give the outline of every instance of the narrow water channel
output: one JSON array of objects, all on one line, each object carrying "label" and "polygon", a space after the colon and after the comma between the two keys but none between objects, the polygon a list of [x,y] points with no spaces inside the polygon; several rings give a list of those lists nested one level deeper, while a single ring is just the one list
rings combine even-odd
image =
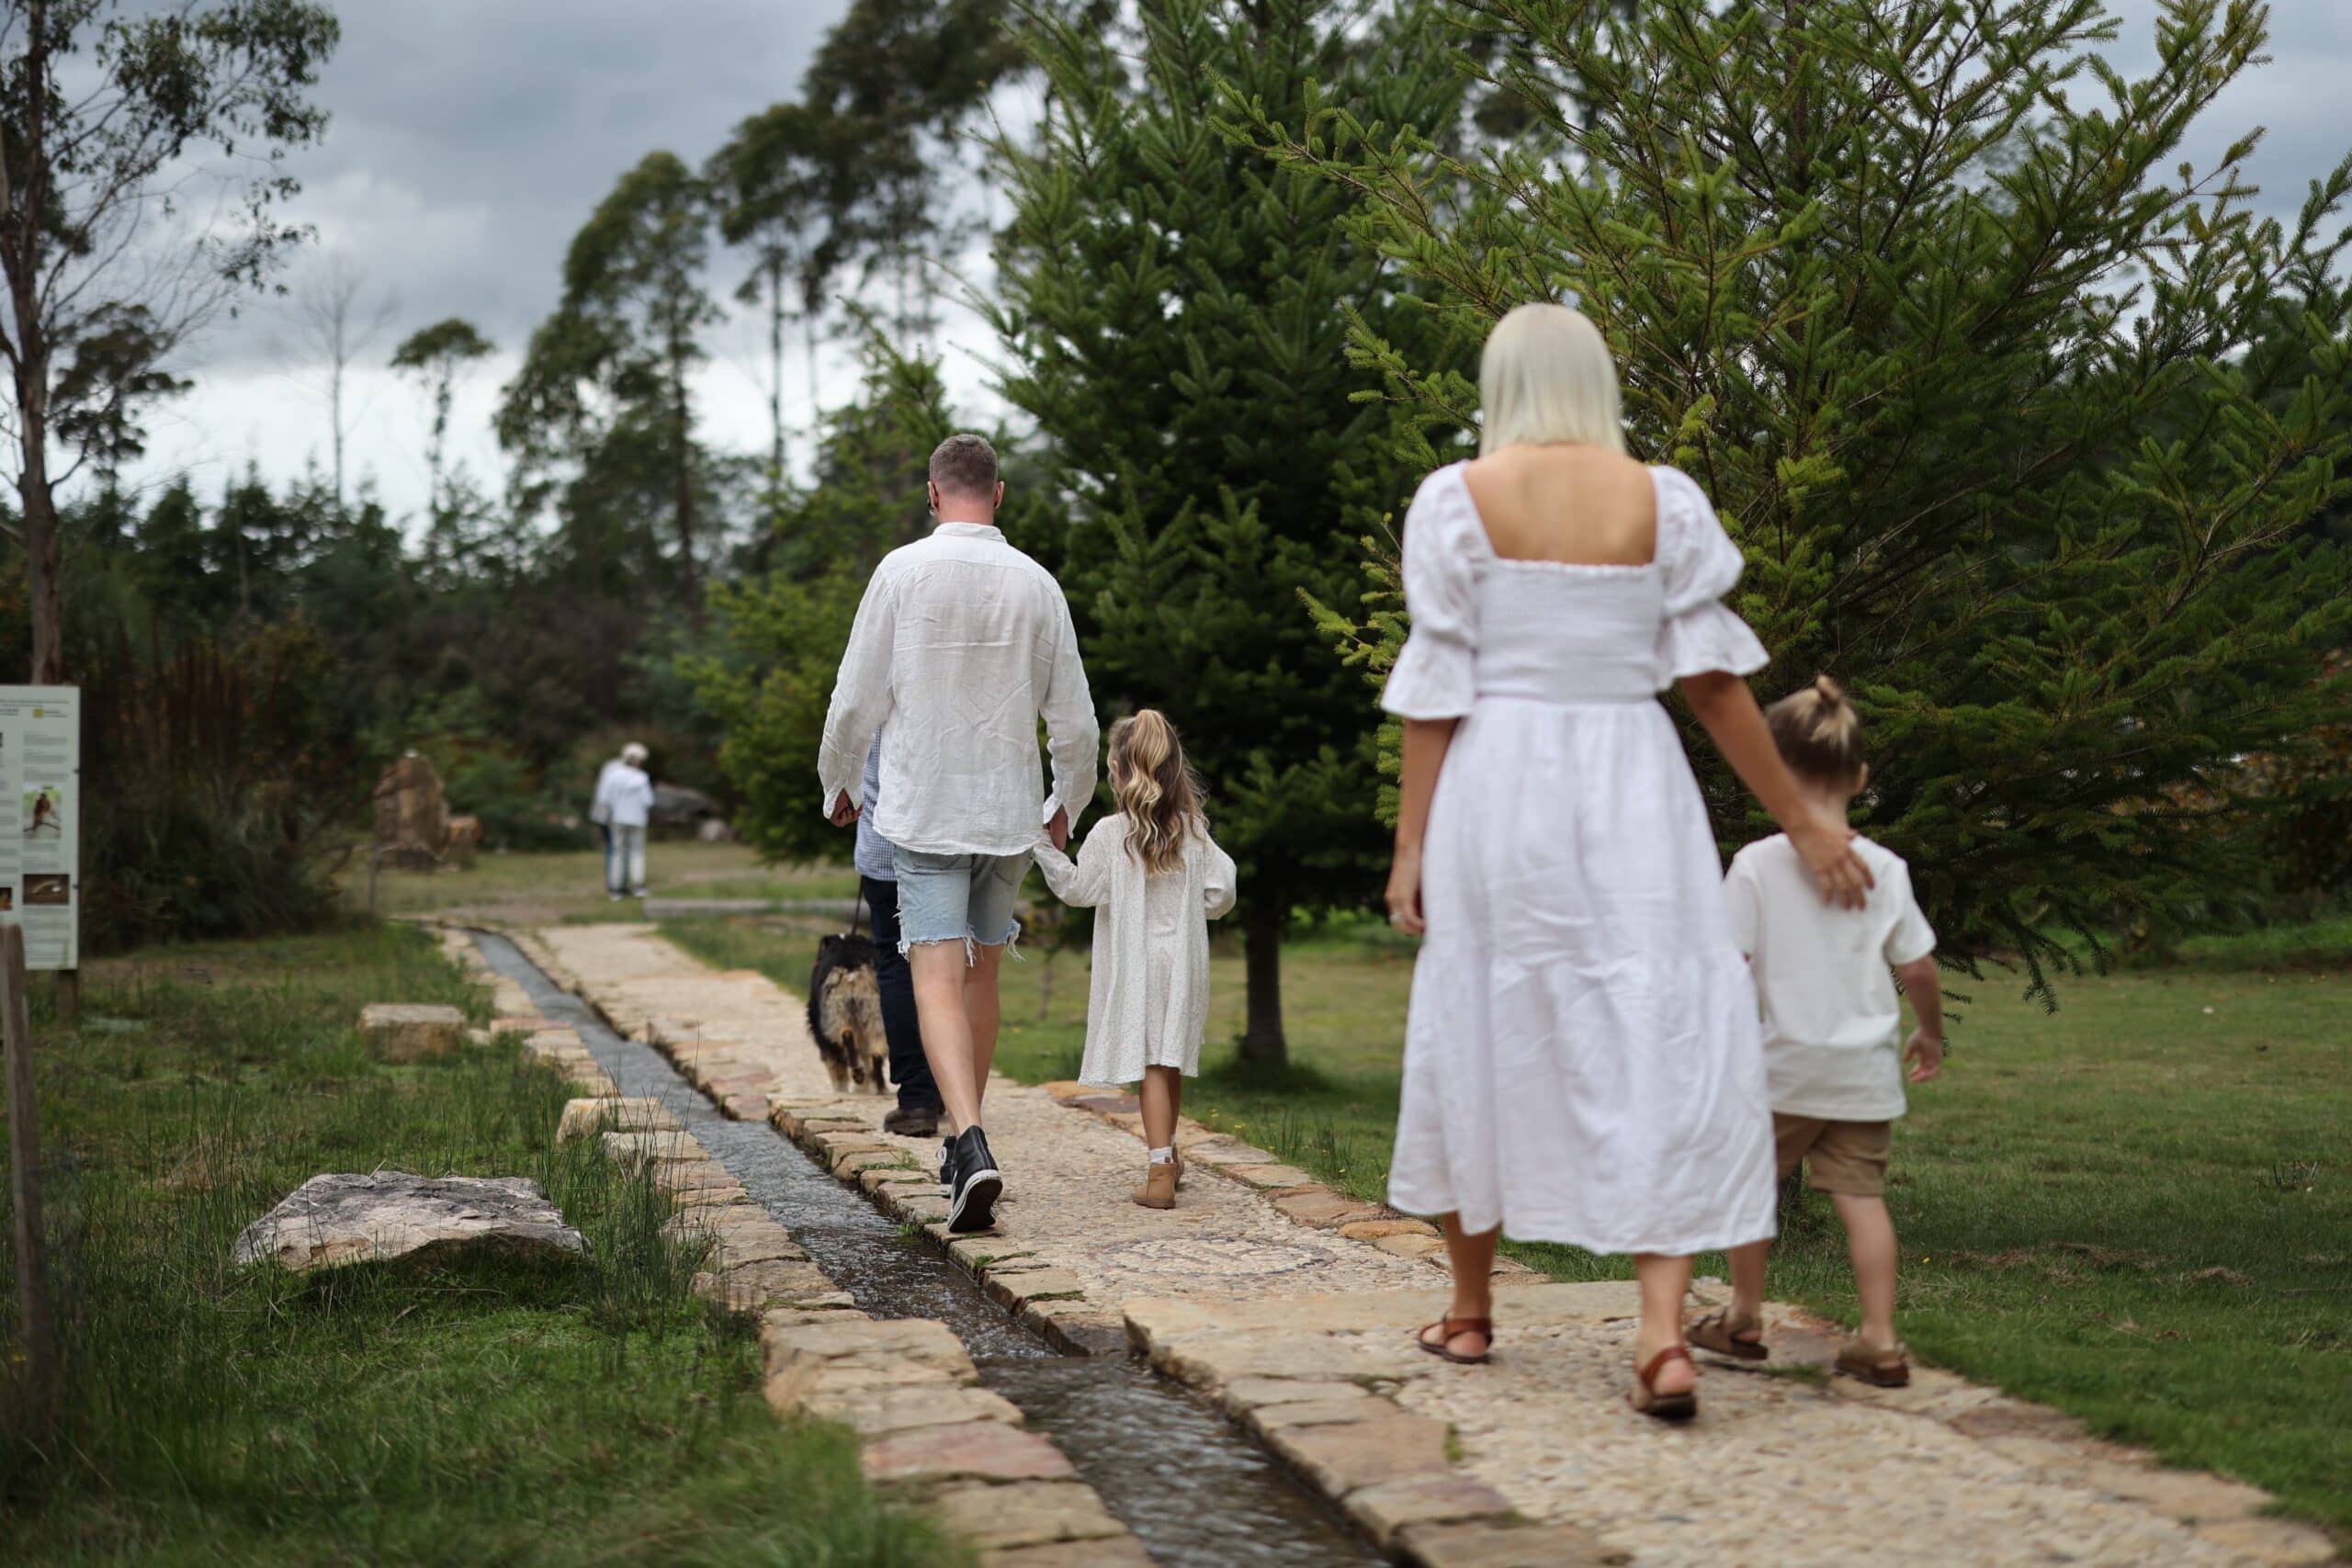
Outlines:
[{"label": "narrow water channel", "polygon": [[1063,1357],[985,1295],[969,1276],[928,1243],[908,1235],[864,1194],[842,1186],[770,1125],[728,1120],[651,1047],[616,1035],[582,999],[560,988],[503,936],[478,931],[476,942],[492,967],[523,986],[543,1016],[572,1026],[624,1095],[660,1099],[863,1310],[877,1318],[930,1318],[944,1322],[963,1341],[986,1385],[1010,1401],[1057,1444],[1157,1562],[1171,1568],[1324,1568],[1379,1562],[1384,1560],[1219,1412],[1126,1357]]}]

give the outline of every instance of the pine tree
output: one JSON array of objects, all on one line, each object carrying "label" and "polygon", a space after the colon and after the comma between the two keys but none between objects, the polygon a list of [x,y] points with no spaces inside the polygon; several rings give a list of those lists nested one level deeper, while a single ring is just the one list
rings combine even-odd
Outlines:
[{"label": "pine tree", "polygon": [[1385,409],[1351,398],[1366,384],[1345,357],[1351,319],[1402,334],[1423,327],[1397,318],[1395,269],[1346,225],[1355,199],[1338,186],[1265,161],[1220,132],[1218,85],[1279,118],[1306,113],[1317,79],[1335,84],[1372,118],[1432,125],[1458,111],[1458,82],[1392,19],[1329,0],[1145,0],[1133,40],[1064,23],[1032,6],[1029,37],[1050,97],[1037,143],[1001,150],[1018,210],[1001,248],[995,321],[1012,362],[1002,391],[1036,421],[1074,511],[1060,561],[1096,694],[1111,708],[1160,706],[1177,722],[1210,786],[1216,831],[1240,864],[1249,996],[1245,1056],[1283,1058],[1279,941],[1295,911],[1360,903],[1375,886],[1382,844],[1372,807],[1373,720],[1351,677],[1299,608],[1299,594],[1355,604],[1351,513],[1390,505],[1404,477],[1391,456]]},{"label": "pine tree", "polygon": [[[2256,217],[2241,171],[2251,136],[2202,173],[2170,170],[2188,125],[2261,56],[2264,6],[2165,0],[2152,73],[2127,81],[2098,54],[2116,33],[2096,0],[1815,0],[1798,7],[1646,0],[1627,17],[1570,0],[1486,0],[1466,23],[1488,46],[1462,54],[1485,85],[1540,111],[1518,143],[1451,152],[1427,133],[1334,152],[1359,130],[1352,108],[1315,124],[1261,111],[1256,134],[1291,167],[1370,195],[1363,235],[1406,259],[1442,309],[1489,320],[1528,299],[1574,298],[1619,354],[1634,450],[1695,474],[1748,553],[1737,604],[1775,652],[1768,691],[1832,671],[1858,689],[1882,760],[1862,812],[1865,829],[1908,856],[1950,962],[2020,954],[2038,989],[2080,939],[2212,909],[2258,885],[2240,836],[2216,830],[2252,806],[2235,760],[2347,715],[2352,688],[2316,676],[2352,623],[2352,565],[2317,526],[2352,485],[2352,317],[2337,287],[2352,159],[2322,175],[2290,220]],[[1476,389],[1373,329],[1359,345],[1432,430],[1467,427]],[[1332,604],[1325,625],[1378,676],[1404,636],[1390,552],[1375,551],[1369,621]],[[1727,841],[1760,829],[1727,773],[1697,750]]]}]

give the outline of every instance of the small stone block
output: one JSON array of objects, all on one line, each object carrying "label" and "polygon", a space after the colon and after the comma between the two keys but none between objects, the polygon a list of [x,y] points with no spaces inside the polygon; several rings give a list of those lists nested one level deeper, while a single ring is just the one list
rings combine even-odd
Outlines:
[{"label": "small stone block", "polygon": [[1152,1560],[1136,1537],[1126,1536],[1035,1546],[986,1551],[979,1554],[980,1568],[1153,1568]]},{"label": "small stone block", "polygon": [[1445,1246],[1442,1236],[1415,1234],[1399,1234],[1378,1238],[1372,1244],[1379,1249],[1404,1258],[1424,1258],[1442,1251]]},{"label": "small stone block", "polygon": [[1493,1488],[1469,1475],[1458,1473],[1420,1475],[1363,1487],[1346,1499],[1345,1512],[1384,1551],[1391,1546],[1399,1531],[1409,1525],[1436,1521],[1509,1518],[1512,1510],[1508,1499]]},{"label": "small stone block", "polygon": [[860,1453],[861,1467],[868,1480],[876,1483],[937,1483],[964,1477],[994,1482],[1070,1479],[1076,1474],[1069,1460],[1043,1436],[993,1420],[927,1427],[889,1434],[867,1445]]},{"label": "small stone block", "polygon": [[1306,1476],[1320,1494],[1341,1500],[1359,1488],[1413,1476],[1451,1474],[1451,1466],[1444,1453],[1448,1425],[1433,1418],[1407,1415],[1383,1400],[1366,1403],[1384,1413],[1347,1424],[1276,1428],[1266,1434],[1268,1444]]},{"label": "small stone block", "polygon": [[1050,1267],[987,1271],[982,1281],[989,1296],[1007,1305],[1015,1307],[1034,1302],[1074,1300],[1083,1298],[1085,1287],[1081,1279],[1065,1269]]},{"label": "small stone block", "polygon": [[1088,1087],[1075,1080],[1058,1080],[1040,1085],[1041,1090],[1058,1101],[1066,1101],[1080,1098],[1091,1092]]},{"label": "small stone block", "polygon": [[1294,1221],[1318,1228],[1330,1228],[1340,1224],[1378,1216],[1379,1206],[1321,1187],[1307,1191],[1288,1193],[1272,1199],[1273,1206]]},{"label": "small stone block", "polygon": [[1280,1164],[1261,1165],[1229,1164],[1220,1168],[1224,1173],[1261,1190],[1282,1190],[1317,1186],[1309,1174],[1294,1167]]},{"label": "small stone block", "polygon": [[1434,1236],[1440,1234],[1437,1227],[1425,1221],[1408,1218],[1382,1218],[1346,1223],[1338,1227],[1340,1235],[1352,1239],[1376,1241],[1386,1237],[1402,1235]]},{"label": "small stone block", "polygon": [[604,1131],[632,1132],[673,1132],[682,1130],[678,1118],[656,1099],[648,1097],[616,1099],[574,1099],[565,1105],[558,1129],[558,1143],[566,1145],[582,1141]]},{"label": "small stone block", "polygon": [[1396,1532],[1396,1544],[1402,1549],[1404,1560],[1417,1568],[1595,1568],[1633,1562],[1632,1553],[1604,1546],[1588,1532],[1570,1525],[1510,1525],[1480,1521],[1456,1522],[1432,1521],[1404,1526]]},{"label": "small stone block", "polygon": [[1003,1486],[968,1485],[947,1488],[930,1500],[931,1512],[954,1534],[984,1551],[1101,1540],[1125,1535],[1126,1528],[1109,1513],[1091,1488],[1080,1482],[1030,1482]]},{"label": "small stone block", "polygon": [[804,1405],[811,1416],[842,1422],[865,1438],[922,1427],[992,1421],[1017,1426],[1023,1420],[1019,1408],[991,1391],[975,1386],[940,1387],[928,1383],[832,1394],[821,1388]]},{"label": "small stone block", "polygon": [[390,1063],[407,1064],[447,1054],[465,1041],[467,1025],[463,1013],[455,1007],[434,1005],[371,1004],[362,1009],[358,1028],[377,1055]]}]

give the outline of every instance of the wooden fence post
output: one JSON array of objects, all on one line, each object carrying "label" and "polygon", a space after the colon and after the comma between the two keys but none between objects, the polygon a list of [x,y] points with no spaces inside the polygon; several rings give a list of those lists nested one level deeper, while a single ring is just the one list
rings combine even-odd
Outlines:
[{"label": "wooden fence post", "polygon": [[19,1302],[19,1327],[25,1359],[23,1391],[35,1427],[45,1425],[52,1411],[57,1386],[54,1326],[50,1308],[40,1195],[40,1173],[24,941],[21,928],[12,923],[0,926],[0,1051],[5,1053],[6,1092],[9,1123],[15,1248]]}]

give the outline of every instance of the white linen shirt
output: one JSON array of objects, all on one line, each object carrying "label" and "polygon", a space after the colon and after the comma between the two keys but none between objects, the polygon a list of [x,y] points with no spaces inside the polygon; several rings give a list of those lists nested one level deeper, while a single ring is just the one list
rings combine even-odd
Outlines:
[{"label": "white linen shirt", "polygon": [[[898,849],[924,853],[1010,855],[1028,852],[1057,807],[1076,822],[1095,789],[1099,733],[1066,597],[1048,571],[1009,544],[993,525],[944,522],[926,538],[894,551],[878,566],[863,598],[840,668],[820,751],[822,810],[843,795],[861,800],[865,761],[877,731],[883,736],[876,831]],[[1054,787],[1046,794],[1038,755],[1037,725],[1041,716],[1047,731]]]}]

